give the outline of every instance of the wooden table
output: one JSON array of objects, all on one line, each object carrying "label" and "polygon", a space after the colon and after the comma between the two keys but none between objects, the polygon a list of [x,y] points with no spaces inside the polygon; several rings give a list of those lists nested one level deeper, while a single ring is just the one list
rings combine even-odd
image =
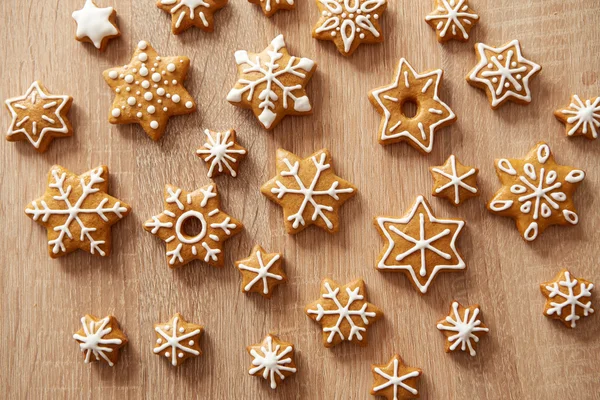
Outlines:
[{"label": "wooden table", "polygon": [[[99,0],[99,4],[116,6],[123,37],[111,43],[105,54],[75,40],[71,12],[82,7],[84,0],[30,1],[8,0],[2,3],[2,99],[23,94],[33,80],[41,80],[55,93],[72,95],[75,103],[70,115],[75,131],[73,138],[55,141],[48,152],[39,156],[28,144],[2,142],[0,203],[3,224],[0,293],[2,300],[0,383],[5,398],[188,398],[193,395],[208,399],[366,399],[372,383],[370,364],[386,362],[397,351],[409,365],[423,368],[420,390],[423,399],[600,399],[600,318],[595,314],[571,330],[542,316],[544,300],[537,287],[566,266],[577,276],[600,283],[600,216],[598,204],[600,142],[567,138],[551,111],[567,102],[571,94],[599,95],[600,7],[597,0],[471,0],[482,19],[469,43],[440,45],[423,17],[433,9],[430,1],[392,0],[383,21],[386,43],[361,47],[352,58],[343,58],[331,43],[314,41],[309,32],[318,15],[314,1],[300,1],[295,12],[281,12],[269,20],[245,0],[234,0],[216,16],[216,32],[209,34],[194,29],[177,37],[170,33],[170,17],[148,1]],[[463,273],[439,275],[427,296],[418,294],[403,275],[382,274],[373,269],[383,243],[371,223],[374,215],[402,215],[418,194],[431,195],[430,165],[439,165],[451,154],[479,168],[482,196],[456,209],[442,199],[431,200],[438,216],[465,218],[468,227],[459,244],[469,269]],[[142,230],[142,222],[162,210],[162,189],[167,182],[192,191],[208,182],[205,166],[193,153],[203,142],[202,128],[237,129],[241,142],[250,150],[238,178],[217,178],[225,210],[245,223],[245,231],[226,244],[226,265],[220,270],[197,261],[177,271],[166,268],[164,243]],[[46,253],[46,231],[23,215],[25,204],[43,194],[50,165],[60,164],[79,174],[103,163],[111,167],[110,193],[132,205],[134,212],[113,228],[113,254],[106,259],[79,252],[53,261]],[[520,157],[541,140],[549,142],[559,162],[584,169],[589,173],[575,200],[582,218],[577,228],[551,228],[533,245],[522,241],[511,220],[491,215],[484,206],[499,185],[492,162],[497,157]],[[113,97],[100,72],[128,62],[138,40],[148,40],[163,55],[187,55],[193,62],[186,86],[199,103],[198,113],[171,119],[167,134],[155,144],[136,125],[112,126],[106,120]],[[284,33],[291,53],[317,60],[319,67],[307,90],[316,110],[312,117],[286,118],[272,134],[263,130],[249,111],[232,107],[224,98],[236,79],[234,50],[261,51],[277,33]],[[294,237],[284,234],[281,209],[260,195],[259,186],[275,174],[275,151],[279,146],[304,156],[326,146],[333,153],[336,173],[357,185],[360,194],[341,208],[341,231],[333,236],[314,227]],[[442,97],[458,115],[458,122],[437,135],[433,153],[425,158],[404,143],[384,148],[377,143],[376,133],[380,118],[367,99],[368,90],[389,82],[400,57],[407,57],[417,70],[444,68]],[[368,348],[345,344],[329,350],[322,347],[320,328],[303,314],[303,306],[318,297],[320,280],[326,276],[343,283],[362,276],[367,282],[369,299],[386,313],[371,329]],[[508,105],[492,112],[482,91],[470,87],[463,78],[476,62],[473,46],[478,41],[497,46],[519,38],[526,56],[544,67],[532,84],[533,102],[528,106]],[[130,341],[117,366],[85,365],[72,337],[84,313],[117,316]],[[205,326],[204,355],[176,369],[152,353],[155,322],[167,320],[176,311]],[[240,293],[235,260],[246,257],[254,243],[284,254],[289,281],[270,301]],[[481,341],[477,356],[443,353],[444,340],[434,323],[446,314],[451,300],[480,304],[491,333]],[[250,359],[244,347],[257,342],[271,330],[297,346],[298,373],[272,392],[262,380],[247,375]],[[9,114],[2,112],[2,127],[8,128]]]}]

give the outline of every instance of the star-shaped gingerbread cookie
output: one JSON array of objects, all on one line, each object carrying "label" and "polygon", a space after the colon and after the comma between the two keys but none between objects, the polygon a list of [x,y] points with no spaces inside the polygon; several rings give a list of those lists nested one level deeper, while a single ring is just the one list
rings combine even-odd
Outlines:
[{"label": "star-shaped gingerbread cookie", "polygon": [[533,241],[548,227],[554,225],[576,225],[579,220],[573,200],[573,196],[578,186],[585,178],[584,171],[571,167],[559,165],[555,161],[549,146],[541,141],[522,159],[500,159],[495,161],[497,174],[502,185],[488,205],[490,211],[499,215],[513,218],[520,233],[526,241]]},{"label": "star-shaped gingerbread cookie", "polygon": [[551,318],[560,320],[566,326],[572,328],[576,328],[576,322],[583,317],[587,317],[594,312],[591,300],[594,284],[586,280],[574,277],[568,270],[564,269],[551,281],[540,284],[541,293],[546,297],[546,301],[544,311],[544,315]]},{"label": "star-shaped gingerbread cookie", "polygon": [[106,81],[116,95],[109,116],[109,123],[114,124],[125,124],[136,123],[140,125],[151,139],[156,140],[160,139],[166,130],[168,119],[172,116],[188,114],[196,111],[196,104],[183,85],[186,78],[190,63],[188,57],[161,57],[146,41],[140,41],[131,61],[128,65],[105,70],[103,74]]},{"label": "star-shaped gingerbread cookie", "polygon": [[[243,228],[242,223],[220,210],[220,200],[217,189],[216,184],[212,183],[192,192],[187,192],[170,184],[165,187],[164,198],[164,211],[144,223],[144,229],[166,242],[166,258],[169,268],[177,268],[185,265],[193,260],[199,259],[213,266],[219,267],[223,265],[224,259],[222,251],[224,242],[240,232]],[[189,221],[194,221],[198,228],[193,232]]]},{"label": "star-shaped gingerbread cookie", "polygon": [[276,389],[278,385],[287,377],[291,376],[297,372],[295,361],[295,352],[293,344],[283,341],[273,334],[268,334],[261,343],[246,347],[247,351],[253,358],[252,363],[249,370],[249,374],[255,376],[261,376],[269,382],[271,389]]},{"label": "star-shaped gingerbread cookie", "polygon": [[418,381],[422,373],[421,369],[406,366],[399,355],[394,355],[387,364],[372,364],[371,369],[374,379],[374,383],[370,393],[374,396],[379,396],[384,397],[388,400],[397,400],[414,399],[419,397],[417,386]]},{"label": "star-shaped gingerbread cookie", "polygon": [[281,254],[277,253],[267,253],[260,245],[256,245],[253,249],[249,257],[235,262],[235,265],[239,270],[242,277],[241,291],[245,293],[256,292],[266,298],[271,298],[274,288],[279,285],[287,282],[287,277],[283,269],[283,258]]},{"label": "star-shaped gingerbread cookie", "polygon": [[214,31],[214,13],[227,5],[228,0],[157,0],[157,7],[171,14],[172,18],[172,30],[173,34],[177,35],[194,26],[206,32],[210,32]]},{"label": "star-shaped gingerbread cookie", "polygon": [[30,87],[24,95],[6,100],[5,104],[11,115],[11,123],[7,133],[6,139],[13,142],[27,140],[34,146],[35,150],[41,153],[45,152],[54,138],[68,137],[74,133],[67,115],[72,103],[72,97],[64,95],[52,95],[40,82],[36,81]]},{"label": "star-shaped gingerbread cookie", "polygon": [[331,155],[328,150],[323,149],[304,159],[300,158],[292,153],[282,149],[277,149],[276,162],[277,175],[261,187],[261,192],[269,199],[283,207],[285,229],[290,234],[298,233],[313,224],[332,233],[338,232],[339,227],[338,211],[340,206],[356,194],[357,189],[350,183],[338,177],[333,170]]},{"label": "star-shaped gingerbread cookie", "polygon": [[471,29],[479,22],[479,16],[469,6],[468,0],[435,0],[435,11],[426,16],[425,20],[432,28],[436,30],[437,38],[438,42],[443,43],[453,39],[460,41],[468,41]]},{"label": "star-shaped gingerbread cookie", "polygon": [[202,326],[187,322],[181,314],[177,313],[167,322],[155,324],[154,328],[156,335],[156,341],[153,353],[162,356],[169,360],[173,366],[177,366],[190,358],[199,356],[203,353],[200,348],[200,339],[204,331]]},{"label": "star-shaped gingerbread cookie", "polygon": [[109,7],[101,8],[96,5],[93,0],[86,0],[85,4],[83,8],[72,13],[72,17],[77,22],[76,40],[83,42],[87,42],[92,43],[95,47],[101,51],[105,50],[109,40],[119,37],[121,34],[116,24],[116,20],[117,14],[113,7]]},{"label": "star-shaped gingerbread cookie", "polygon": [[438,322],[437,327],[446,337],[446,344],[445,351],[450,352],[458,349],[464,352],[468,350],[471,356],[476,356],[476,346],[482,336],[487,334],[489,330],[483,323],[480,318],[480,307],[478,304],[467,307],[465,307],[456,301],[453,301],[448,316]]},{"label": "star-shaped gingerbread cookie", "polygon": [[120,349],[128,343],[128,339],[121,329],[117,320],[114,316],[110,315],[102,319],[87,314],[81,318],[81,329],[74,334],[73,338],[78,342],[80,349],[84,356],[84,362],[87,363],[98,361],[104,361],[111,367],[115,365],[119,358]]},{"label": "star-shaped gingerbread cookie", "polygon": [[[439,97],[439,89],[443,73],[441,69],[430,71],[420,74],[403,58],[399,63],[395,73],[393,83],[373,90],[369,94],[369,99],[373,105],[382,116],[378,136],[379,143],[385,145],[405,141],[423,154],[427,154],[432,151],[435,132],[439,129],[455,122],[457,118],[454,112]],[[415,115],[407,115],[405,111],[406,103],[412,103],[417,109]]]},{"label": "star-shaped gingerbread cookie", "polygon": [[577,95],[573,95],[569,105],[558,109],[554,113],[555,117],[566,126],[566,135],[570,137],[579,136],[584,136],[588,139],[593,140],[598,138],[600,127],[600,97],[591,98],[584,101]]},{"label": "star-shaped gingerbread cookie", "polygon": [[444,198],[448,199],[453,205],[457,206],[470,198],[479,196],[479,192],[477,188],[477,177],[479,169],[465,166],[458,161],[455,155],[451,155],[443,166],[430,167],[430,172],[434,180],[433,191],[433,196]]},{"label": "star-shaped gingerbread cookie", "polygon": [[226,174],[236,178],[238,172],[239,164],[247,155],[247,149],[238,144],[235,130],[231,129],[224,132],[214,132],[207,129],[204,132],[207,138],[203,146],[196,150],[196,155],[201,158],[210,166],[207,175],[209,179],[222,174]]},{"label": "star-shaped gingerbread cookie", "polygon": [[273,16],[277,11],[282,10],[291,10],[295,8],[295,0],[248,0],[250,3],[258,5],[262,8],[263,13],[268,17]]}]

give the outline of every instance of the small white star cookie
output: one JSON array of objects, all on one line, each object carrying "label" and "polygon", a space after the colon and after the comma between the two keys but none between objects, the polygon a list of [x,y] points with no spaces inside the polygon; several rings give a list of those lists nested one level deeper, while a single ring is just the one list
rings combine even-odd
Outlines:
[{"label": "small white star cookie", "polygon": [[430,172],[434,180],[433,190],[432,195],[436,197],[445,198],[450,201],[453,205],[458,206],[470,198],[479,196],[479,191],[477,187],[477,176],[479,172],[478,168],[468,167],[460,163],[457,159],[455,155],[451,155],[443,166],[430,167]]},{"label": "small white star cookie", "polygon": [[199,356],[203,353],[200,348],[200,340],[204,330],[202,326],[187,322],[181,314],[177,313],[167,322],[155,324],[154,329],[156,336],[156,340],[153,352],[169,360],[173,366],[177,366],[190,358]]},{"label": "small white star cookie", "polygon": [[113,7],[109,7],[101,8],[96,5],[93,0],[86,0],[85,4],[83,8],[72,13],[73,18],[77,24],[76,39],[79,41],[92,43],[95,47],[101,51],[105,50],[108,44],[109,40],[119,37],[121,34],[116,24],[116,18],[117,14]]},{"label": "small white star cookie", "polygon": [[422,374],[422,370],[418,368],[407,367],[399,355],[394,355],[387,364],[375,364],[371,365],[371,369],[374,379],[374,383],[370,393],[374,396],[379,396],[384,397],[388,400],[404,400],[419,398],[419,393],[417,389],[417,383]]},{"label": "small white star cookie", "polygon": [[235,262],[235,264],[239,271],[242,277],[241,290],[244,293],[256,292],[266,298],[271,298],[275,287],[279,285],[287,282],[287,277],[283,269],[283,258],[281,254],[277,253],[267,253],[260,245],[256,245],[252,250],[249,257]]},{"label": "small white star cookie", "polygon": [[253,358],[249,371],[249,374],[253,376],[261,376],[269,382],[271,389],[276,389],[278,385],[286,378],[297,372],[295,361],[295,350],[293,344],[282,341],[276,335],[268,334],[261,343],[246,347],[247,351]]},{"label": "small white star cookie", "polygon": [[564,269],[551,281],[540,284],[541,293],[547,298],[543,314],[548,317],[559,320],[566,326],[570,328],[575,328],[577,322],[583,317],[587,317],[594,313],[591,300],[592,296],[591,292],[594,288],[594,284],[586,280],[574,277],[568,270]]},{"label": "small white star cookie", "polygon": [[468,0],[435,0],[435,11],[426,16],[425,20],[432,28],[436,30],[437,38],[438,42],[443,43],[453,39],[460,41],[468,41],[471,29],[479,22],[479,17],[469,6]]},{"label": "small white star cookie", "polygon": [[453,300],[448,316],[438,322],[437,327],[446,337],[446,342],[445,351],[449,352],[457,350],[468,351],[471,356],[476,356],[476,346],[482,336],[489,333],[489,329],[484,325],[480,318],[480,307],[478,304],[467,307],[463,307],[459,302]]},{"label": "small white star cookie", "polygon": [[569,105],[558,109],[554,113],[555,117],[566,126],[566,134],[568,137],[583,136],[591,140],[597,139],[600,131],[600,97],[583,100],[577,95],[573,95]]},{"label": "small white star cookie", "polygon": [[118,322],[115,317],[110,315],[101,319],[97,317],[87,314],[81,318],[81,329],[72,336],[78,343],[86,364],[91,362],[100,361],[106,362],[110,367],[114,366],[119,358],[120,349],[128,343],[128,339],[121,329]]},{"label": "small white star cookie", "polygon": [[223,174],[229,175],[233,177],[237,176],[239,165],[242,160],[247,156],[247,149],[238,144],[235,130],[231,129],[224,132],[214,132],[207,129],[204,132],[207,139],[203,146],[196,150],[196,155],[204,160],[207,164],[209,169],[207,175],[210,178]]}]

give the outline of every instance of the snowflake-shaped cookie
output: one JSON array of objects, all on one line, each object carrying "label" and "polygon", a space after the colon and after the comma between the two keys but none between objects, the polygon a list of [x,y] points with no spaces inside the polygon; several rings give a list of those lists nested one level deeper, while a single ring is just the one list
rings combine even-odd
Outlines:
[{"label": "snowflake-shaped cookie", "polygon": [[[440,99],[438,93],[443,73],[441,69],[418,74],[403,57],[399,63],[394,76],[394,80],[391,84],[372,90],[369,94],[369,99],[373,105],[382,116],[378,136],[379,143],[385,145],[405,141],[423,154],[427,154],[432,151],[435,131],[455,122],[456,116],[449,106]],[[417,108],[416,114],[412,116],[404,115],[403,106],[407,102],[416,104]]]},{"label": "snowflake-shaped cookie", "polygon": [[116,363],[119,357],[119,350],[127,344],[128,340],[124,333],[120,329],[119,324],[115,317],[110,316],[100,319],[94,316],[86,314],[81,320],[81,329],[74,334],[73,338],[79,343],[80,349],[84,356],[84,363],[99,361],[105,361],[111,368]]},{"label": "snowflake-shaped cookie", "polygon": [[533,241],[548,227],[554,225],[575,225],[580,221],[573,202],[574,192],[585,177],[584,171],[570,167],[557,164],[549,146],[544,143],[538,143],[524,159],[500,159],[495,161],[497,174],[503,186],[498,191],[488,205],[488,209],[497,214],[515,219],[517,228],[525,240]]},{"label": "snowflake-shaped cookie", "polygon": [[268,17],[270,17],[280,10],[290,10],[295,8],[295,0],[248,0],[250,3],[260,5],[264,14]]},{"label": "snowflake-shaped cookie", "polygon": [[283,207],[286,231],[291,234],[298,233],[313,224],[332,233],[337,232],[339,228],[338,210],[341,205],[356,194],[356,188],[350,183],[338,177],[333,170],[331,156],[328,150],[322,149],[305,159],[301,159],[292,153],[282,149],[277,149],[276,162],[277,175],[261,187],[261,192],[268,198]]},{"label": "snowflake-shaped cookie", "polygon": [[312,107],[305,91],[305,87],[311,78],[317,67],[315,62],[307,58],[298,58],[289,54],[284,41],[283,35],[278,35],[263,52],[256,54],[242,50],[235,52],[235,59],[238,66],[238,80],[227,96],[227,100],[233,105],[251,109],[265,129],[271,130],[287,115],[307,115],[312,113]]},{"label": "snowflake-shaped cookie", "polygon": [[465,308],[455,300],[451,306],[449,315],[437,323],[437,328],[447,337],[445,351],[450,352],[459,349],[464,352],[468,350],[471,356],[476,356],[476,345],[479,341],[481,337],[490,331],[479,318],[480,310],[479,305],[470,306]]},{"label": "snowflake-shaped cookie", "polygon": [[[222,251],[224,242],[238,233],[243,229],[243,224],[219,209],[220,201],[217,190],[216,184],[212,183],[190,193],[171,185],[165,186],[164,201],[165,210],[160,214],[145,222],[144,229],[166,242],[166,259],[170,268],[178,268],[197,258],[213,266],[222,266],[224,261]],[[187,220],[196,220],[199,226],[199,232],[188,233]]]},{"label": "snowflake-shaped cookie", "polygon": [[361,43],[381,43],[384,39],[381,31],[380,18],[387,8],[387,0],[316,0],[321,16],[313,30],[313,37],[320,40],[332,40],[342,55],[351,56]]},{"label": "snowflake-shaped cookie", "polygon": [[547,300],[545,305],[544,314],[548,317],[561,320],[567,327],[576,328],[576,323],[582,317],[586,317],[593,313],[591,298],[594,284],[586,280],[574,277],[565,269],[560,272],[553,280],[540,285],[540,289]]},{"label": "snowflake-shaped cookie", "polygon": [[188,114],[196,111],[196,104],[183,85],[186,78],[190,63],[188,57],[161,57],[146,41],[140,41],[129,65],[109,69],[103,72],[104,79],[116,94],[109,116],[109,123],[114,124],[125,124],[136,123],[140,125],[151,139],[156,140],[160,139],[166,130],[168,119],[172,116]]},{"label": "snowflake-shaped cookie", "polygon": [[207,174],[209,178],[223,174],[227,174],[236,177],[239,166],[239,162],[245,158],[247,153],[246,149],[237,143],[236,133],[233,129],[222,132],[214,132],[207,129],[204,132],[207,138],[203,146],[196,150],[196,154],[204,160],[209,166],[209,170]]},{"label": "snowflake-shaped cookie", "polygon": [[285,342],[281,340],[276,336],[272,334],[268,334],[261,343],[246,347],[247,351],[254,358],[249,370],[249,374],[255,376],[260,376],[269,381],[270,389],[274,389],[286,378],[297,372],[295,361],[295,353],[294,346],[290,343]]},{"label": "snowflake-shaped cookie", "polygon": [[568,137],[579,136],[584,136],[589,139],[593,140],[598,138],[600,127],[600,97],[593,98],[582,101],[578,95],[573,95],[570,104],[555,111],[554,114],[557,119],[566,125],[566,133]]},{"label": "snowflake-shaped cookie", "polygon": [[28,216],[47,229],[49,254],[53,259],[67,254],[79,249],[102,256],[110,255],[111,245],[110,227],[131,212],[130,206],[107,194],[108,190],[108,167],[100,166],[81,175],[76,175],[61,166],[56,165],[52,167],[48,175],[48,187],[44,195],[38,199],[31,202],[25,211]]},{"label": "snowflake-shaped cookie", "polygon": [[119,37],[121,34],[116,24],[116,18],[117,14],[113,7],[109,7],[101,8],[96,5],[93,0],[86,0],[85,4],[83,8],[72,13],[73,18],[77,24],[76,39],[79,41],[92,43],[95,47],[101,51],[105,50],[109,40]]},{"label": "snowflake-shaped cookie", "polygon": [[521,104],[527,104],[531,102],[530,80],[542,70],[541,66],[523,57],[519,41],[514,40],[501,47],[496,48],[478,42],[475,47],[479,61],[475,68],[470,72],[466,79],[471,85],[485,90],[492,109],[496,109],[503,105],[506,101],[510,101]]},{"label": "snowflake-shaped cookie", "polygon": [[157,0],[157,7],[171,14],[172,18],[172,30],[173,34],[177,35],[194,26],[206,32],[210,32],[214,31],[214,13],[227,5],[228,0]]},{"label": "snowflake-shaped cookie", "polygon": [[157,340],[153,350],[154,354],[161,355],[170,361],[174,367],[185,361],[189,358],[198,356],[202,354],[199,343],[201,336],[205,330],[202,326],[190,323],[185,320],[181,314],[177,313],[168,322],[155,324],[154,328]]},{"label": "snowflake-shaped cookie", "polygon": [[344,341],[348,341],[363,346],[367,346],[367,328],[383,316],[383,312],[367,301],[365,282],[361,279],[357,280],[342,286],[330,279],[324,279],[321,286],[321,298],[305,307],[305,312],[308,317],[321,324],[324,346],[330,348]]},{"label": "snowflake-shaped cookie", "polygon": [[474,197],[479,196],[479,192],[477,188],[477,177],[479,169],[465,166],[458,161],[454,155],[451,155],[443,166],[430,167],[430,172],[434,179],[433,196],[445,198],[449,200],[453,205],[457,206],[468,199]]},{"label": "snowflake-shaped cookie", "polygon": [[441,43],[454,39],[461,41],[468,41],[471,29],[479,22],[479,17],[469,6],[468,0],[435,0],[435,11],[426,16],[425,20],[430,26],[436,30],[437,36],[437,40]]},{"label": "snowflake-shaped cookie", "polygon": [[35,150],[41,153],[45,152],[53,139],[71,136],[73,131],[67,115],[72,103],[72,97],[64,95],[51,95],[48,91],[40,82],[36,81],[30,87],[24,95],[6,100],[5,104],[11,115],[11,123],[7,133],[6,139],[13,142],[27,140],[34,146]]},{"label": "snowflake-shaped cookie", "polygon": [[371,395],[384,397],[389,400],[403,400],[417,398],[419,394],[416,388],[418,380],[422,374],[422,370],[418,368],[407,367],[399,355],[394,355],[387,364],[378,365],[374,364],[370,367],[374,378],[374,383],[371,391]]},{"label": "snowflake-shaped cookie", "polygon": [[248,258],[236,261],[235,265],[239,270],[242,276],[241,290],[245,293],[254,292],[261,294],[264,298],[270,298],[273,293],[273,288],[288,281],[283,269],[282,264],[283,258],[281,254],[275,253],[266,253],[262,246],[256,245]]}]

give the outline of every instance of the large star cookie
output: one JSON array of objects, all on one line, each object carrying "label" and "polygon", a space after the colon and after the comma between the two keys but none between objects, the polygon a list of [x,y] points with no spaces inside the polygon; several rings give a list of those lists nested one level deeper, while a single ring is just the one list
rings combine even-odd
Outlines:
[{"label": "large star cookie", "polygon": [[269,382],[271,389],[276,389],[278,385],[287,377],[291,376],[297,372],[295,361],[295,352],[293,344],[280,340],[276,335],[268,334],[261,343],[246,347],[247,351],[253,358],[251,365],[249,369],[249,374],[255,376],[261,376]]},{"label": "large star cookie", "polygon": [[566,133],[568,137],[583,136],[590,140],[597,139],[600,129],[600,97],[593,98],[582,101],[578,95],[573,95],[570,104],[555,111],[554,114],[557,119],[566,125]]},{"label": "large star cookie", "polygon": [[86,0],[85,4],[83,8],[72,13],[72,17],[77,22],[76,39],[79,41],[92,43],[99,51],[104,51],[110,39],[119,37],[121,34],[116,24],[116,18],[117,14],[113,7],[100,8],[95,4],[93,0]]},{"label": "large star cookie", "polygon": [[467,307],[463,307],[459,302],[453,300],[448,316],[438,322],[437,327],[446,337],[445,351],[450,352],[458,349],[464,352],[468,350],[471,356],[476,356],[476,346],[482,336],[488,333],[489,329],[484,325],[480,318],[480,307],[478,304]]},{"label": "large star cookie", "polygon": [[277,253],[267,253],[260,245],[256,245],[252,250],[249,257],[235,262],[235,264],[242,276],[241,291],[245,293],[256,292],[266,298],[271,298],[274,288],[279,285],[287,282],[287,277],[283,269],[283,258],[281,254]]},{"label": "large star cookie", "polygon": [[128,343],[128,339],[122,331],[116,318],[111,315],[101,319],[97,317],[87,314],[81,318],[81,329],[74,334],[73,338],[77,341],[84,356],[84,362],[87,363],[98,361],[103,361],[112,367],[118,361],[120,349]]},{"label": "large star cookie", "polygon": [[246,157],[247,151],[245,148],[238,144],[235,130],[231,129],[224,132],[214,132],[207,129],[204,132],[207,138],[203,146],[196,150],[196,155],[201,158],[210,166],[207,175],[210,178],[223,174],[229,175],[233,177],[237,176],[240,161]]},{"label": "large star cookie", "polygon": [[541,293],[546,297],[544,315],[551,318],[560,320],[566,326],[572,328],[576,328],[576,322],[583,317],[587,317],[594,312],[591,300],[594,284],[586,280],[574,277],[568,270],[564,269],[551,281],[540,284]]},{"label": "large star cookie", "polygon": [[264,14],[268,17],[273,16],[277,11],[282,10],[290,10],[295,8],[295,0],[248,0],[250,3],[260,5]]},{"label": "large star cookie", "polygon": [[[418,74],[408,62],[403,58],[399,63],[394,76],[394,81],[390,84],[373,90],[368,94],[371,102],[382,116],[378,135],[379,143],[385,145],[405,141],[422,153],[426,154],[432,151],[436,130],[455,122],[457,118],[453,111],[439,97],[438,93],[443,73],[441,69]],[[412,103],[416,106],[417,110],[414,116],[407,115],[404,108],[407,103]]]},{"label": "large star cookie", "polygon": [[497,192],[487,206],[490,211],[497,214],[513,218],[520,233],[526,241],[533,241],[548,227],[554,225],[576,225],[579,220],[573,201],[574,192],[585,177],[584,171],[570,167],[557,164],[549,146],[544,143],[539,143],[522,159],[500,159],[495,161],[497,174],[503,186]]},{"label": "large star cookie", "polygon": [[370,393],[374,396],[379,396],[384,397],[388,400],[404,400],[418,398],[419,394],[417,388],[417,384],[418,380],[422,374],[422,370],[418,368],[407,367],[399,355],[394,355],[387,364],[383,364],[379,365],[375,364],[371,365],[371,369],[374,379],[374,383]]},{"label": "large star cookie", "polygon": [[214,31],[214,13],[227,5],[228,0],[157,0],[157,7],[171,14],[172,18],[172,32],[177,35],[194,26],[206,32],[210,32]]},{"label": "large star cookie", "polygon": [[445,198],[450,201],[453,205],[457,206],[470,198],[479,196],[479,192],[477,188],[477,177],[479,169],[465,166],[458,161],[454,155],[451,155],[443,166],[430,167],[430,172],[434,179],[433,196],[438,197]]},{"label": "large star cookie", "polygon": [[468,0],[435,0],[435,11],[426,16],[425,20],[432,28],[436,30],[437,36],[437,40],[441,43],[446,42],[453,39],[461,41],[468,41],[471,29],[479,22],[479,17],[469,6]]},{"label": "large star cookie", "polygon": [[190,358],[199,356],[203,353],[200,348],[200,339],[204,331],[202,326],[187,322],[181,314],[177,313],[167,322],[155,324],[154,327],[157,339],[153,350],[154,354],[162,356],[169,360],[173,366],[177,366]]}]

